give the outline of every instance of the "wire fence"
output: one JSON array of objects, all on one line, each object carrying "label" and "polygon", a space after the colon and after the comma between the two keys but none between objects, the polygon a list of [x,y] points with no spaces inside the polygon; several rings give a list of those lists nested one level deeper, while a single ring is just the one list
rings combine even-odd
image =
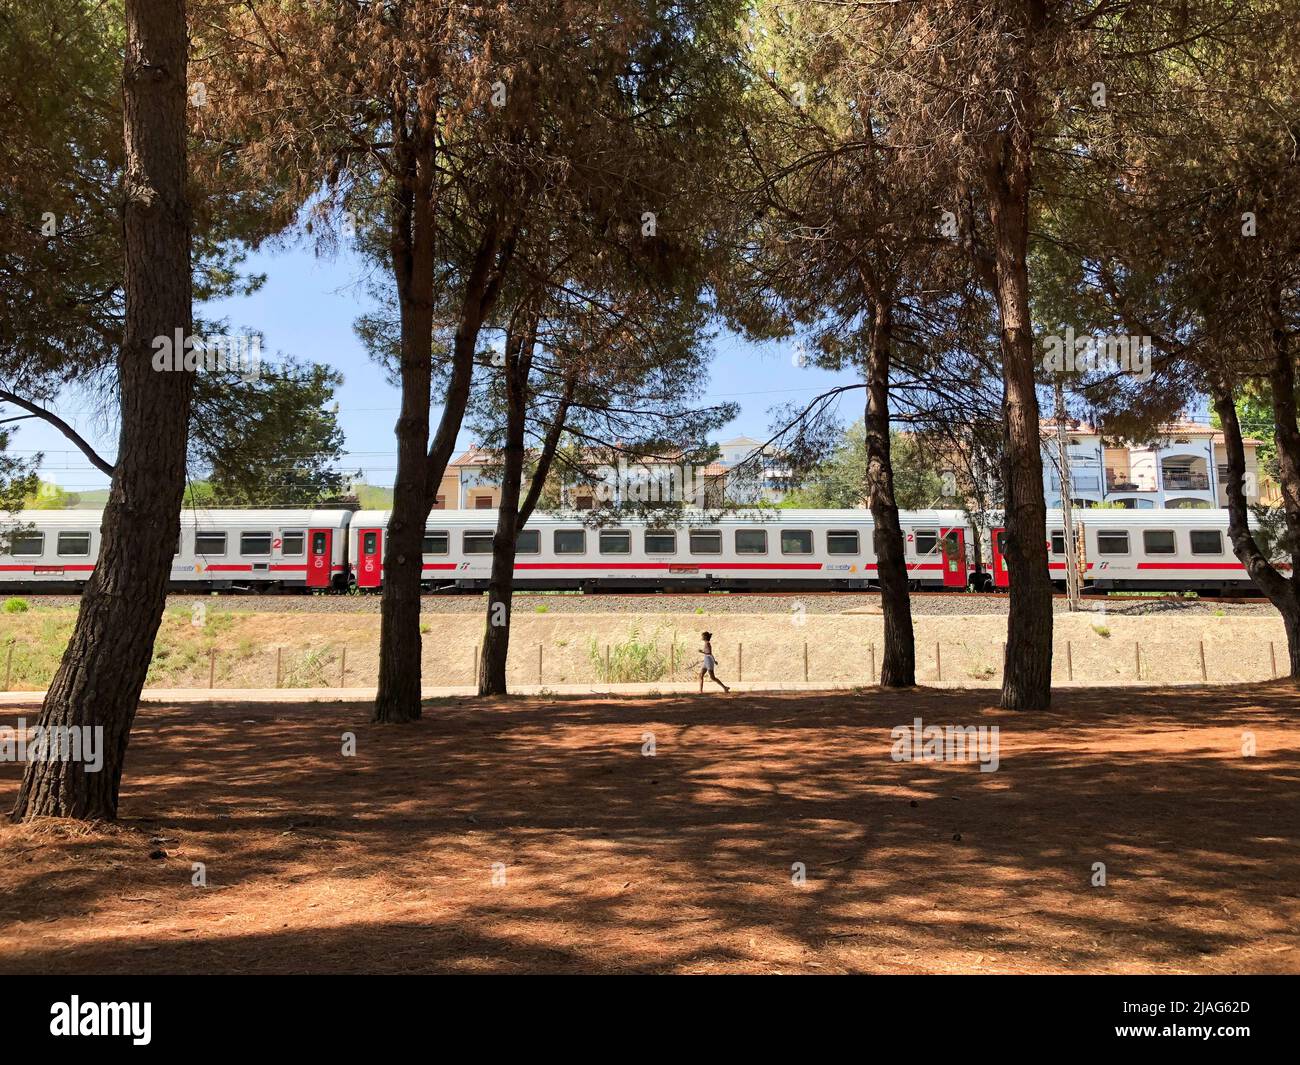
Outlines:
[{"label": "wire fence", "polygon": [[[1278,641],[1204,640],[1144,641],[1094,633],[1078,638],[1059,639],[1054,643],[1053,682],[1083,686],[1241,683],[1278,678],[1288,671],[1287,647]],[[146,688],[314,690],[375,687],[378,676],[378,643],[351,644],[326,641],[310,647],[213,647],[155,658]],[[634,632],[624,638],[538,641],[512,640],[507,663],[507,682],[517,685],[682,683],[699,679],[702,655],[674,633],[665,639]],[[768,637],[715,647],[717,676],[728,683],[876,684],[884,644],[874,639],[850,648],[813,639],[775,639]],[[917,639],[915,651],[917,683],[957,686],[997,686],[1001,679],[1006,644]],[[420,670],[424,685],[466,686],[476,683],[482,651],[481,643],[451,645],[425,640]],[[0,641],[0,691],[41,691],[52,681],[58,657],[48,656],[38,663],[21,643]]]}]

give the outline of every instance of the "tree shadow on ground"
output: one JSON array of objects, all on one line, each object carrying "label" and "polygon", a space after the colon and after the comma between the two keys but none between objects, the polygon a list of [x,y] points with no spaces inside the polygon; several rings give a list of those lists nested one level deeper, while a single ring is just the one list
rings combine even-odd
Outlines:
[{"label": "tree shadow on ground", "polygon": [[[368,706],[219,704],[141,710],[128,758],[119,825],[90,831],[58,823],[0,828],[0,972],[669,971],[1298,971],[1300,794],[1299,694],[1285,684],[1237,688],[1065,690],[1048,713],[1014,714],[993,708],[989,691],[739,694],[726,697],[450,699],[428,704],[423,721],[407,726],[370,726]],[[999,726],[1000,765],[894,762],[890,730],[919,717],[927,724]],[[12,804],[20,767],[0,765],[0,807]],[[192,862],[204,862],[209,887],[192,887]],[[356,735],[356,757],[341,754],[347,732]],[[1247,731],[1257,750],[1242,754]]]}]

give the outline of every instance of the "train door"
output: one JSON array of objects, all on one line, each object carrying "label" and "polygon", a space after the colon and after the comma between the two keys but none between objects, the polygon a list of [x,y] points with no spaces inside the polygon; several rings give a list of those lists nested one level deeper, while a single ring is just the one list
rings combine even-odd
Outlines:
[{"label": "train door", "polygon": [[358,535],[357,586],[364,588],[373,588],[381,585],[382,562],[383,529],[360,529]]},{"label": "train door", "polygon": [[1001,588],[1009,587],[1009,575],[1005,553],[1005,538],[1006,532],[1004,528],[992,528],[990,532],[990,537],[993,566],[993,577],[994,587]]},{"label": "train door", "polygon": [[943,587],[965,589],[968,583],[968,566],[965,545],[964,528],[959,527],[941,530],[941,546],[943,562]]},{"label": "train door", "polygon": [[308,529],[308,558],[306,584],[308,588],[327,588],[331,586],[332,566],[332,549],[333,529]]}]

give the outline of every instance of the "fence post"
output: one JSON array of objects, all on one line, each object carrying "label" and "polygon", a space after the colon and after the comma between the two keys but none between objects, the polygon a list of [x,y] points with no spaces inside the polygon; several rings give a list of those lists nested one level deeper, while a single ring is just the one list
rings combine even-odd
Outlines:
[{"label": "fence post", "polygon": [[870,677],[873,683],[879,683],[876,666],[876,654],[873,640],[870,644]]},{"label": "fence post", "polygon": [[473,650],[472,671],[470,683],[475,685],[479,672],[479,663],[480,647],[476,642]]},{"label": "fence post", "polygon": [[808,655],[808,645],[805,639],[803,646],[803,651],[804,681],[808,682],[809,678]]},{"label": "fence post", "polygon": [[738,644],[738,666],[737,677],[738,681],[743,679],[743,642]]},{"label": "fence post", "polygon": [[279,689],[282,684],[282,647],[277,647],[276,666],[276,688]]},{"label": "fence post", "polygon": [[347,648],[344,644],[341,653],[340,680],[340,688],[346,688],[346,678],[347,666],[346,662]]},{"label": "fence post", "polygon": [[1273,641],[1269,642],[1271,666],[1271,673],[1273,678],[1276,679],[1277,673],[1275,650]]},{"label": "fence post", "polygon": [[6,670],[4,691],[10,691],[12,668],[12,663],[15,643],[11,641],[8,646],[6,662]]},{"label": "fence post", "polygon": [[543,672],[543,644],[539,641],[538,648],[538,659],[537,682],[540,686],[542,682]]},{"label": "fence post", "polygon": [[611,660],[610,646],[607,642],[605,646],[605,679],[606,683],[612,683]]},{"label": "fence post", "polygon": [[676,670],[675,657],[675,631],[672,637],[672,641],[670,644],[670,670],[669,679],[671,680],[675,679]]},{"label": "fence post", "polygon": [[941,651],[939,642],[936,640],[935,647],[935,653],[937,680],[942,681],[942,672]]},{"label": "fence post", "polygon": [[1140,643],[1139,641],[1135,641],[1135,669],[1136,679],[1141,680],[1141,666]]},{"label": "fence post", "polygon": [[1208,680],[1204,643],[1202,639],[1199,643],[1200,664],[1202,677],[1203,682]]},{"label": "fence post", "polygon": [[215,684],[215,667],[216,651],[214,646],[210,651],[209,690],[213,689]]},{"label": "fence post", "polygon": [[1072,645],[1071,641],[1067,640],[1067,658],[1068,680],[1073,681]]}]

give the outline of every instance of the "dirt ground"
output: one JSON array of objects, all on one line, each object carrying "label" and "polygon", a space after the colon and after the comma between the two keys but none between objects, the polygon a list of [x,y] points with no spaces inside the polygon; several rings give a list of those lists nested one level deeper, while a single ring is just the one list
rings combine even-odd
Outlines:
[{"label": "dirt ground", "polygon": [[[143,708],[131,743],[118,826],[80,830],[57,823],[0,827],[0,973],[247,972],[1023,973],[1027,972],[1300,973],[1300,693],[1271,683],[1245,688],[1063,691],[1051,712],[1017,715],[993,709],[988,691],[586,699],[451,700],[429,705],[419,724],[372,727],[365,706],[223,705]],[[890,730],[918,717],[928,724],[1000,726],[1000,768],[984,774],[975,764],[894,762]],[[0,764],[0,809],[12,805],[21,767]],[[206,865],[207,887],[193,886],[193,862]],[[341,755],[343,733],[356,734],[356,756]],[[20,716],[0,700],[0,724]],[[1247,732],[1257,750],[1242,756]]]}]

